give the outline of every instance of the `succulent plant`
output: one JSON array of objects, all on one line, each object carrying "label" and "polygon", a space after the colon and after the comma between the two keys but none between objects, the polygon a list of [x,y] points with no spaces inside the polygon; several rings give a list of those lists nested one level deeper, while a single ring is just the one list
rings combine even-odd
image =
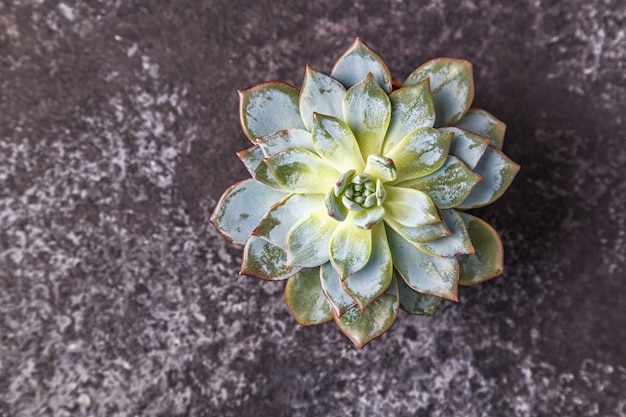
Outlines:
[{"label": "succulent plant", "polygon": [[241,126],[253,146],[237,154],[253,177],[233,185],[223,194],[210,220],[232,242],[244,245],[241,274],[266,280],[285,281],[285,302],[298,323],[306,326],[334,320],[343,333],[359,348],[390,329],[400,309],[416,315],[431,315],[444,299],[458,301],[457,285],[474,285],[500,275],[503,270],[502,243],[496,231],[487,223],[464,210],[485,206],[503,195],[520,168],[501,152],[506,125],[486,111],[471,107],[474,94],[472,65],[462,59],[438,58],[427,62],[411,73],[402,86],[394,82],[384,61],[358,38],[334,65],[330,77],[307,66],[301,90],[276,80],[239,91]]}]

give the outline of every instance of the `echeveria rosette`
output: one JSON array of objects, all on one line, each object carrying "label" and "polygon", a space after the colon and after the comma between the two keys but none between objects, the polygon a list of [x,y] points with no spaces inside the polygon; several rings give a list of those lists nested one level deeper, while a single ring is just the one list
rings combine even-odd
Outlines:
[{"label": "echeveria rosette", "polygon": [[484,110],[471,108],[474,94],[472,67],[467,61],[449,58],[434,59],[417,68],[401,86],[393,84],[389,70],[380,57],[358,39],[336,62],[330,77],[307,66],[301,91],[277,80],[240,91],[241,128],[254,145],[238,154],[253,177],[234,185],[225,192],[213,213],[212,221],[227,238],[244,246],[241,274],[273,281],[286,280],[285,301],[299,324],[310,325],[334,320],[342,331],[360,348],[392,326],[400,308],[412,314],[431,315],[444,298],[456,301],[458,285],[474,285],[503,273],[502,243],[492,226],[464,210],[488,205],[503,194],[520,168],[501,152],[506,125]]}]

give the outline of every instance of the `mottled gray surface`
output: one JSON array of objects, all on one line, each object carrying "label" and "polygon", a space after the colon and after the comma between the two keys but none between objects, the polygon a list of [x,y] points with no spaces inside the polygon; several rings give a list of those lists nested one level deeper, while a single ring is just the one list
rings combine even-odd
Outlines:
[{"label": "mottled gray surface", "polygon": [[[626,290],[626,174],[625,115],[626,12],[623,1],[612,0],[458,1],[293,1],[289,6],[266,0],[52,1],[0,1],[0,416],[626,416]],[[240,249],[226,243],[207,222],[216,201],[227,186],[248,176],[233,152],[249,146],[238,125],[236,89],[278,77],[299,87],[306,63],[326,72],[355,36],[360,36],[384,57],[398,81],[431,56],[458,56],[474,62],[478,103],[509,123],[505,150],[523,169],[506,197],[480,213],[503,234],[507,266],[504,276],[478,287],[461,289],[459,304],[448,302],[430,319],[401,314],[391,331],[359,352],[332,324],[311,328],[298,328],[282,301],[282,285],[238,276]]]}]

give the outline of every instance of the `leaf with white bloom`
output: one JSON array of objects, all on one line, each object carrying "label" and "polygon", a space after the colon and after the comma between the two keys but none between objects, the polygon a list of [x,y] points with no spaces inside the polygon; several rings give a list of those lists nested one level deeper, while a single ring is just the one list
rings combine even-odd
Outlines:
[{"label": "leaf with white bloom", "polygon": [[488,138],[478,135],[466,130],[455,127],[441,128],[440,130],[450,132],[454,134],[450,148],[450,155],[454,155],[464,162],[470,169],[474,169],[477,165],[489,145],[492,141]]},{"label": "leaf with white bloom", "polygon": [[481,207],[490,204],[499,198],[508,188],[520,169],[519,165],[508,158],[505,154],[493,147],[488,147],[483,156],[474,170],[476,174],[480,175],[484,178],[480,183],[476,185],[468,196],[458,207],[465,209]]},{"label": "leaf with white bloom", "polygon": [[288,267],[287,262],[287,257],[285,249],[276,245],[262,238],[252,235],[247,241],[244,248],[243,256],[240,274],[271,281],[278,281],[286,279],[298,272],[302,268],[298,267]]},{"label": "leaf with white bloom", "polygon": [[452,208],[463,202],[475,185],[479,183],[482,178],[471,171],[464,163],[454,156],[449,156],[445,164],[439,169],[433,173],[427,176],[401,183],[398,187],[410,188],[422,191],[429,196],[436,205],[440,208]]},{"label": "leaf with white bloom", "polygon": [[338,221],[343,221],[347,218],[349,210],[343,203],[343,196],[337,196],[334,190],[330,190],[327,194],[325,200],[325,207],[326,205],[328,215],[332,218]]},{"label": "leaf with white bloom", "polygon": [[289,278],[285,287],[284,298],[289,309],[296,320],[301,326],[306,326],[325,323],[333,319],[331,309],[321,289],[319,268],[306,268]]},{"label": "leaf with white bloom", "polygon": [[373,206],[373,207],[363,210],[356,212],[353,217],[353,221],[354,225],[367,230],[371,229],[375,226],[384,218],[385,212],[384,207],[380,206]]},{"label": "leaf with white bloom", "polygon": [[392,114],[391,119],[386,135],[383,153],[387,153],[396,145],[408,134],[414,130],[421,127],[433,127],[435,120],[435,109],[429,85],[429,80],[427,79],[421,82],[411,86],[402,87],[390,94],[391,110]]},{"label": "leaf with white bloom", "polygon": [[237,155],[244,164],[246,168],[254,179],[271,188],[282,191],[282,189],[273,177],[268,167],[263,160],[265,156],[259,146],[255,145],[243,151],[237,152]]},{"label": "leaf with white bloom", "polygon": [[417,84],[430,77],[430,88],[435,106],[436,119],[434,127],[449,126],[455,124],[469,110],[474,97],[474,86],[472,66],[470,62],[461,59],[447,58],[436,58],[425,63],[410,74],[404,84],[406,86]]},{"label": "leaf with white bloom", "polygon": [[459,271],[458,262],[454,257],[446,258],[428,255],[403,238],[391,228],[387,228],[388,239],[395,267],[408,286],[419,292],[457,301],[458,277]]},{"label": "leaf with white bloom", "polygon": [[313,118],[312,137],[313,145],[318,154],[328,162],[332,166],[341,173],[352,170],[360,171],[364,168],[365,164],[360,152],[358,143],[352,131],[345,122],[335,117],[319,114],[315,114]]},{"label": "leaf with white bloom", "polygon": [[340,223],[328,216],[325,205],[311,212],[293,225],[287,235],[287,244],[288,264],[292,266],[315,267],[323,264],[329,261],[329,244],[335,230]]},{"label": "leaf with white bloom", "polygon": [[220,199],[211,217],[211,221],[223,235],[234,243],[242,245],[245,243],[252,231],[258,224],[270,207],[285,197],[285,193],[268,187],[253,179],[249,179],[237,183],[227,189]]},{"label": "leaf with white bloom", "polygon": [[355,300],[347,293],[343,287],[341,280],[339,276],[330,262],[323,264],[320,268],[320,272],[321,286],[332,309],[335,316],[340,317],[350,308],[356,305]]},{"label": "leaf with white bloom", "polygon": [[387,196],[383,205],[385,208],[385,214],[400,224],[411,227],[418,227],[436,223],[441,221],[436,208],[429,196],[423,192],[415,189],[390,186],[385,187]]},{"label": "leaf with white bloom", "polygon": [[467,226],[468,231],[473,244],[476,250],[474,254],[464,255],[458,257],[460,269],[459,284],[464,285],[475,285],[501,275],[504,269],[503,262],[503,248],[501,240],[497,232],[486,222],[476,217],[465,213],[460,213]]},{"label": "leaf with white bloom", "polygon": [[255,138],[267,135],[280,130],[305,127],[300,116],[298,101],[299,101],[299,93],[297,89],[285,83],[277,81],[272,81],[257,85],[247,89],[239,91],[240,103],[240,119],[242,128],[247,137],[254,142]]},{"label": "leaf with white bloom", "polygon": [[346,90],[342,84],[333,78],[325,74],[316,71],[307,64],[304,79],[300,93],[299,101],[301,117],[307,129],[310,130],[313,124],[313,113],[315,113],[342,118],[342,103]]},{"label": "leaf with white bloom", "polygon": [[372,154],[368,156],[368,157],[364,172],[384,182],[389,182],[395,180],[397,175],[397,171],[394,163],[391,159],[381,155]]},{"label": "leaf with white bloom", "polygon": [[385,155],[394,161],[397,171],[396,180],[392,183],[399,183],[408,180],[425,176],[437,170],[443,165],[447,158],[453,134],[446,132],[442,132],[433,128],[418,128],[407,135],[392,149]]},{"label": "leaf with white bloom", "polygon": [[262,137],[256,138],[256,142],[261,148],[266,158],[269,157],[287,148],[302,148],[313,152],[312,139],[311,134],[308,130],[294,128],[292,129],[281,130]]},{"label": "leaf with white bloom", "polygon": [[391,107],[388,95],[385,92],[376,82],[370,73],[367,77],[357,84],[350,88],[344,97],[343,106],[343,111],[344,119],[354,134],[359,145],[364,161],[371,154],[380,154],[382,149],[384,138],[390,121],[391,113]]},{"label": "leaf with white bloom", "polygon": [[406,240],[415,243],[426,243],[450,235],[451,233],[444,222],[442,221],[428,225],[416,227],[408,227],[397,222],[389,216],[385,216],[384,221]]},{"label": "leaf with white bloom", "polygon": [[479,135],[493,139],[491,145],[502,151],[506,128],[506,124],[501,121],[485,110],[477,108],[471,108],[455,125],[456,127],[464,129]]},{"label": "leaf with white bloom", "polygon": [[362,269],[368,263],[372,249],[372,235],[371,230],[367,230],[354,225],[352,219],[354,212],[350,212],[346,221],[339,223],[331,238],[329,247],[330,253],[330,260],[333,266],[342,279]]},{"label": "leaf with white bloom", "polygon": [[442,298],[417,292],[408,286],[404,280],[400,278],[398,282],[400,305],[402,309],[410,314],[426,316],[431,316],[444,299]]},{"label": "leaf with white bloom", "polygon": [[453,209],[443,209],[441,211],[445,222],[451,233],[450,235],[427,243],[416,243],[415,245],[424,252],[433,256],[448,257],[454,257],[454,256],[474,253],[475,250],[470,239],[466,226],[459,213]]},{"label": "leaf with white bloom", "polygon": [[343,333],[359,348],[363,347],[372,340],[384,334],[391,326],[395,322],[399,309],[398,287],[397,280],[394,278],[385,293],[377,298],[369,305],[367,309],[363,312],[356,306],[348,310],[341,318],[334,316],[335,322]]},{"label": "leaf with white bloom", "polygon": [[382,59],[358,38],[357,38],[347,51],[340,57],[332,69],[331,76],[335,79],[339,81],[348,89],[358,83],[371,72],[376,81],[388,95],[392,89],[391,73]]},{"label": "leaf with white bloom", "polygon": [[268,158],[267,163],[274,177],[280,186],[287,190],[297,193],[315,193],[324,194],[334,186],[336,178],[340,175],[337,171],[323,159],[317,155],[307,150],[300,148],[288,148]]}]

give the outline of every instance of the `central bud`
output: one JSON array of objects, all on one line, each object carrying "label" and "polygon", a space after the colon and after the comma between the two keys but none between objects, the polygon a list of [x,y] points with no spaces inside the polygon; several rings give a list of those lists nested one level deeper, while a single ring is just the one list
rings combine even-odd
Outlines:
[{"label": "central bud", "polygon": [[341,202],[348,210],[357,211],[364,209],[370,208],[376,205],[380,206],[384,202],[385,194],[380,180],[376,180],[370,175],[366,173],[362,173],[352,176],[347,183],[343,175],[337,181],[334,193],[336,197],[341,197]]}]

